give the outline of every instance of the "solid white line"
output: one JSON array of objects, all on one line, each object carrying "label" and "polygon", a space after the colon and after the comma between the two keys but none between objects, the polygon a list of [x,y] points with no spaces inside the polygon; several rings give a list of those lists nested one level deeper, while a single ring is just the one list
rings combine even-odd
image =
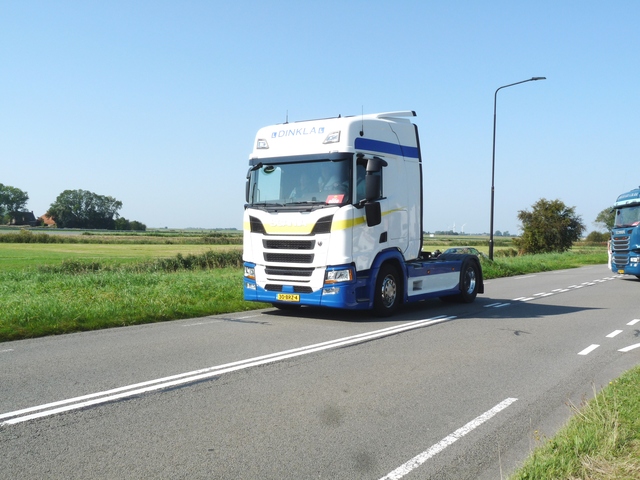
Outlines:
[{"label": "solid white line", "polygon": [[457,318],[453,316],[439,316],[431,319],[425,319],[352,336],[311,345],[221,365],[139,383],[73,398],[18,410],[0,415],[0,419],[9,418],[0,425],[16,424],[33,419],[121,399],[192,382],[248,368],[267,364],[299,356],[371,340],[443,322]]},{"label": "solid white line", "polygon": [[606,338],[613,338],[624,331],[620,330],[615,330],[606,336]]},{"label": "solid white line", "polygon": [[11,349],[6,349],[4,350],[0,350],[0,353],[5,353],[10,352],[15,350]]},{"label": "solid white line", "polygon": [[640,343],[638,343],[618,350],[618,351],[623,352],[627,352],[637,348],[640,348]]},{"label": "solid white line", "polygon": [[472,431],[483,423],[487,421],[516,401],[516,398],[507,398],[494,407],[465,425],[440,441],[424,452],[416,456],[381,479],[382,480],[397,480],[403,477],[424,463],[430,458],[439,453],[459,439]]},{"label": "solid white line", "polygon": [[640,323],[640,319],[635,319],[626,324],[629,326],[632,326],[638,323],[639,321]]},{"label": "solid white line", "polygon": [[596,344],[593,344],[580,352],[579,351],[578,355],[587,355],[593,351],[593,350],[597,349],[600,345]]}]

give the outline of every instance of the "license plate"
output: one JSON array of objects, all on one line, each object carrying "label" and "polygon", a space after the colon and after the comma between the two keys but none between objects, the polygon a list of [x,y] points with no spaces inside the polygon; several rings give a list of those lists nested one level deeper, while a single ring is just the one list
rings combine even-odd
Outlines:
[{"label": "license plate", "polygon": [[619,269],[618,272],[619,274],[623,274],[625,273],[624,269]]},{"label": "license plate", "polygon": [[280,301],[289,302],[299,302],[301,297],[297,294],[284,294],[280,293],[282,294],[277,294],[276,300]]}]

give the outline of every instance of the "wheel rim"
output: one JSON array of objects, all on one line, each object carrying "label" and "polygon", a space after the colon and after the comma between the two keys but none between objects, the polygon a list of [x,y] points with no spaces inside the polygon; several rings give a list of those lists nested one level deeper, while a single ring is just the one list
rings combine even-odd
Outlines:
[{"label": "wheel rim", "polygon": [[474,268],[470,267],[466,270],[465,277],[465,281],[466,293],[471,294],[475,291],[476,285],[476,273]]},{"label": "wheel rim", "polygon": [[385,308],[389,308],[395,303],[397,294],[397,286],[394,277],[388,274],[384,279],[381,286],[381,295],[382,303]]}]

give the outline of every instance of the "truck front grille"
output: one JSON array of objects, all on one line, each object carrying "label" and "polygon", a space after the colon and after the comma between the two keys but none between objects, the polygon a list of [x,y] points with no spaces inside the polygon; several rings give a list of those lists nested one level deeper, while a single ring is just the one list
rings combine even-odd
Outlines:
[{"label": "truck front grille", "polygon": [[279,267],[267,266],[265,269],[267,275],[286,276],[307,277],[311,277],[315,268],[307,268],[285,267]]},{"label": "truck front grille", "polygon": [[279,249],[302,250],[313,250],[315,245],[315,240],[281,240],[263,239],[263,245],[265,249]]},{"label": "truck front grille", "polygon": [[[311,287],[305,286],[294,286],[293,289],[294,293],[312,293],[313,291]],[[273,291],[280,292],[283,290],[283,285],[272,284],[268,284],[266,285],[265,286],[265,290],[269,291]]]},{"label": "truck front grille", "polygon": [[612,240],[612,249],[614,252],[618,251],[628,251],[630,246],[630,235],[624,235],[622,236],[614,236]]},{"label": "truck front grille", "polygon": [[314,254],[296,254],[282,253],[264,252],[264,258],[266,262],[283,263],[297,263],[306,264],[312,263],[314,258]]},{"label": "truck front grille", "polygon": [[617,255],[613,254],[612,259],[613,264],[619,267],[624,266],[628,264],[628,256],[626,255]]}]

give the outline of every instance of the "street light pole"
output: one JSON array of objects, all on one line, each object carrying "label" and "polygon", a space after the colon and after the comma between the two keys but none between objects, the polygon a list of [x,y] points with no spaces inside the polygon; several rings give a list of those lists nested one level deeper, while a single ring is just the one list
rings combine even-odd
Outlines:
[{"label": "street light pole", "polygon": [[514,83],[502,86],[496,89],[494,96],[493,125],[493,140],[492,163],[491,190],[490,224],[489,259],[493,260],[494,246],[494,193],[495,189],[494,185],[495,171],[495,154],[496,132],[496,118],[497,96],[499,90],[520,84],[532,81],[545,80],[547,77],[532,77],[532,78]]}]

